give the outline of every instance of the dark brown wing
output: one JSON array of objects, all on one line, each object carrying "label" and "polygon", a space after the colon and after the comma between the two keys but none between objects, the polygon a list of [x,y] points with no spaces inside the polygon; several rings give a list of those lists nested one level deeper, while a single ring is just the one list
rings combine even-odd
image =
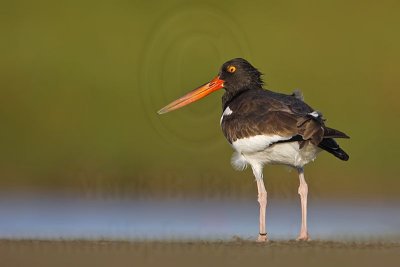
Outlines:
[{"label": "dark brown wing", "polygon": [[312,113],[315,111],[304,102],[294,96],[280,94],[269,91],[261,90],[249,90],[238,97],[229,103],[229,107],[234,113],[224,118],[221,124],[225,135],[229,142],[234,142],[235,140],[258,135],[276,135],[285,139],[289,139],[295,136],[301,136],[303,141],[309,141],[317,146],[324,139],[325,127],[322,117],[319,113]]}]

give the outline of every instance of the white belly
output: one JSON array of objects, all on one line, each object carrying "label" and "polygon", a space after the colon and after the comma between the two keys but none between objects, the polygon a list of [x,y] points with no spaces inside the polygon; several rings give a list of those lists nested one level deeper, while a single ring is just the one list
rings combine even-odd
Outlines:
[{"label": "white belly", "polygon": [[253,166],[269,164],[279,164],[286,165],[298,168],[301,167],[314,160],[321,149],[316,146],[312,145],[311,143],[307,143],[304,147],[300,149],[298,142],[285,142],[271,145],[264,149],[259,151],[241,151],[235,148],[236,152],[233,156],[232,161],[232,165],[237,169],[244,169],[247,163]]}]

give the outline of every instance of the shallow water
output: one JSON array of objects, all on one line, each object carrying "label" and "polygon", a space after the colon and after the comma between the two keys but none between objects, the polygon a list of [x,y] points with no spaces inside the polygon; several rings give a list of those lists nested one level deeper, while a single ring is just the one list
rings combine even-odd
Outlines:
[{"label": "shallow water", "polygon": [[[258,227],[258,203],[254,200],[214,199],[172,199],[167,200],[107,199],[91,199],[69,196],[8,194],[0,197],[0,238],[15,239],[118,239],[139,240],[143,239],[158,240],[178,239],[191,240],[195,239],[210,240],[228,240],[236,236],[245,239],[256,239]],[[310,199],[309,204],[309,231],[313,239],[332,240],[347,240],[360,241],[371,240],[400,241],[400,202],[387,202],[331,200]],[[298,200],[269,199],[267,211],[267,226],[270,239],[294,239],[300,227],[300,205]]]}]

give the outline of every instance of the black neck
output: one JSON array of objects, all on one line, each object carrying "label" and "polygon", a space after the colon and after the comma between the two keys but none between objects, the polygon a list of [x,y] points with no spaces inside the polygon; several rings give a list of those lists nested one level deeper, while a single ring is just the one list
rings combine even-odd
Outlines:
[{"label": "black neck", "polygon": [[234,92],[234,93],[226,91],[223,96],[222,99],[222,105],[223,111],[227,108],[232,101],[244,93],[250,90],[250,89],[245,88],[247,89],[243,89],[238,92]]}]

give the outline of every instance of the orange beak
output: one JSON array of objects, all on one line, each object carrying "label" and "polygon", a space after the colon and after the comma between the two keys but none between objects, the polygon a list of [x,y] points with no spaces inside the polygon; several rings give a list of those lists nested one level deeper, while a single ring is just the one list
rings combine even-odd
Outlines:
[{"label": "orange beak", "polygon": [[224,81],[220,79],[219,80],[219,75],[212,80],[204,85],[190,92],[178,99],[172,102],[160,110],[159,109],[158,114],[163,114],[180,108],[198,100],[208,95],[213,92],[222,88],[223,88],[223,85]]}]

